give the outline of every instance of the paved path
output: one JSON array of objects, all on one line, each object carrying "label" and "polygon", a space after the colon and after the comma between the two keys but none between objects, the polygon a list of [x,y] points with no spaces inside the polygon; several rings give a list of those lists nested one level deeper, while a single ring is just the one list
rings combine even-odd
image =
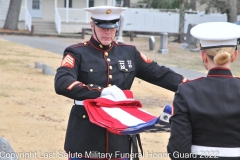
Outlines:
[{"label": "paved path", "polygon": [[18,43],[30,46],[35,48],[42,49],[55,53],[60,54],[62,55],[64,50],[67,46],[71,45],[71,43],[66,40],[64,40],[64,38],[46,37],[39,37],[25,36],[7,35],[0,35],[0,38],[3,39]]},{"label": "paved path", "polygon": [[[74,44],[71,40],[71,39],[64,38],[50,37],[37,37],[25,36],[7,35],[0,35],[0,38],[3,39],[18,43],[30,46],[35,48],[42,49],[55,53],[62,55],[65,48],[70,45],[73,44]],[[192,79],[204,76],[206,76],[206,74],[199,72],[189,70],[173,67],[167,66],[176,72],[181,74],[185,77],[191,80]],[[78,40],[81,41],[81,40],[82,39]]]}]

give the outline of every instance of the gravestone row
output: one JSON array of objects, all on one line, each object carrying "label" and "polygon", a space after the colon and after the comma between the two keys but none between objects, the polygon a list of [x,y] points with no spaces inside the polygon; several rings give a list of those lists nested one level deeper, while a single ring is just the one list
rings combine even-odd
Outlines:
[{"label": "gravestone row", "polygon": [[42,64],[38,62],[35,62],[35,64],[34,68],[38,69],[42,69],[42,73],[48,75],[55,75],[55,73],[51,67],[45,64]]},{"label": "gravestone row", "polygon": [[[160,50],[159,48],[158,53],[164,54],[168,53],[168,33],[161,33],[160,36]],[[149,39],[149,50],[151,51],[155,50],[155,39],[152,35]]]}]

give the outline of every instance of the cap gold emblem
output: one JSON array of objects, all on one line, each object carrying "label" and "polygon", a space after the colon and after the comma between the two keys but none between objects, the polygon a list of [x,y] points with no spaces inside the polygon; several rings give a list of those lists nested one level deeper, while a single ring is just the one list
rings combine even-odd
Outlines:
[{"label": "cap gold emblem", "polygon": [[113,10],[110,9],[106,10],[106,14],[110,14],[112,11]]}]

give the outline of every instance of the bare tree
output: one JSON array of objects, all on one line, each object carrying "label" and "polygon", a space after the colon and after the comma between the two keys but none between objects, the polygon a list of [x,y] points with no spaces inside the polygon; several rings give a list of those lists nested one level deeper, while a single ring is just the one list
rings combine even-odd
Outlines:
[{"label": "bare tree", "polygon": [[180,18],[179,19],[179,43],[182,43],[184,39],[183,40],[184,35],[184,31],[185,17],[185,6],[186,0],[181,0],[180,9],[179,14]]},{"label": "bare tree", "polygon": [[238,3],[237,2],[237,0],[201,0],[201,4],[206,3],[207,5],[206,10],[205,8],[206,13],[212,13],[216,12],[225,13],[227,14],[227,17],[229,22],[233,22],[237,21],[237,16],[238,8],[236,7],[240,6],[237,4],[239,3],[240,1],[238,0]]},{"label": "bare tree", "polygon": [[124,0],[123,3],[123,7],[130,7],[130,0]]},{"label": "bare tree", "polygon": [[190,7],[192,10],[196,10],[196,0],[190,0]]},{"label": "bare tree", "polygon": [[237,20],[237,0],[230,0],[228,1],[227,2],[229,7],[228,8],[228,21],[231,22],[236,22]]},{"label": "bare tree", "polygon": [[153,0],[149,0],[148,3],[147,8],[151,8],[152,6]]},{"label": "bare tree", "polygon": [[11,0],[10,3],[6,19],[4,26],[5,29],[16,30],[18,30],[18,24],[20,11],[21,5],[21,1],[23,0]]}]

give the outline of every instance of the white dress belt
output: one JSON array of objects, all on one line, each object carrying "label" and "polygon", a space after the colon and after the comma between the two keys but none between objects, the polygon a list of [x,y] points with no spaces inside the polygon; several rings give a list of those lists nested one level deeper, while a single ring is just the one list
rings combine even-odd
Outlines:
[{"label": "white dress belt", "polygon": [[85,101],[74,100],[75,105],[84,105],[83,102]]},{"label": "white dress belt", "polygon": [[191,148],[191,152],[193,153],[204,157],[209,156],[211,155],[212,157],[216,156],[217,157],[240,157],[240,147],[231,147],[233,148],[227,147],[229,148],[223,147],[212,147],[204,146],[192,145]]}]

